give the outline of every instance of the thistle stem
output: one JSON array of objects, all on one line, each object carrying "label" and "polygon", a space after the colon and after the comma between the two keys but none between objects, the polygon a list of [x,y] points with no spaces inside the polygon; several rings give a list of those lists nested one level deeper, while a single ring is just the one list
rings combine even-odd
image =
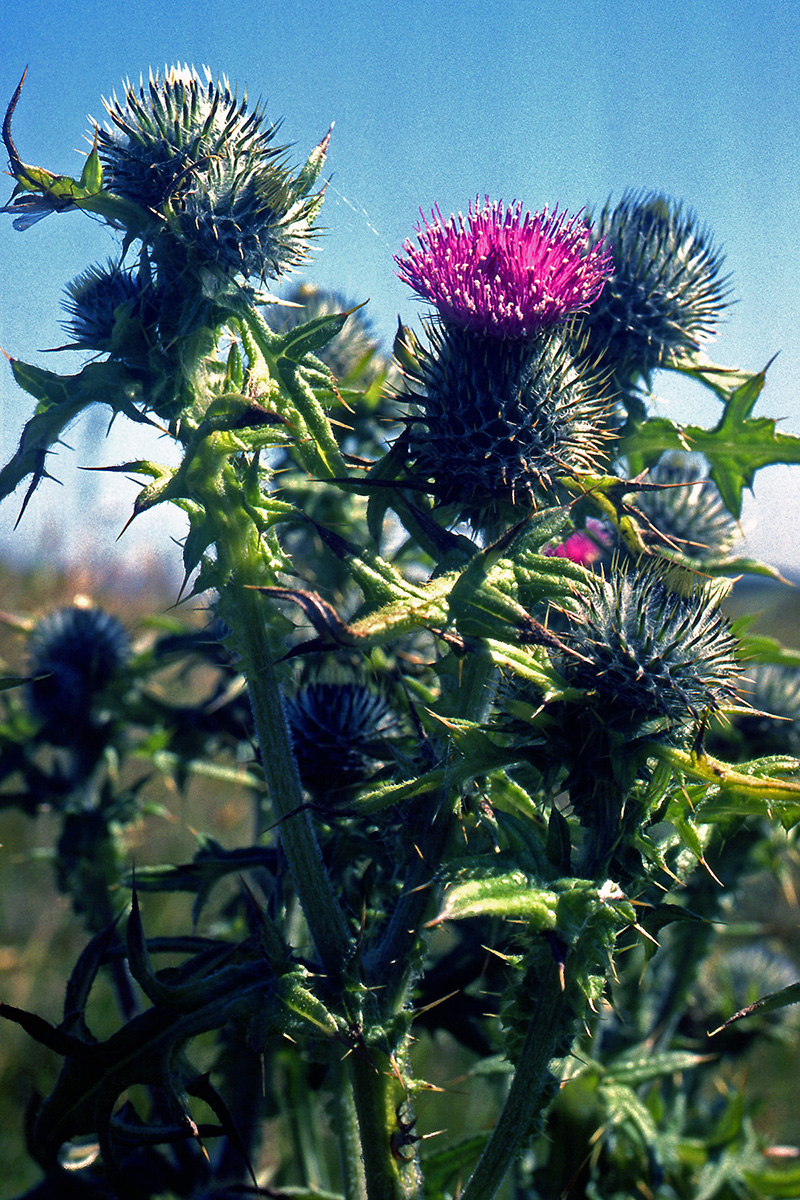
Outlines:
[{"label": "thistle stem", "polygon": [[323,861],[309,812],[305,804],[287,726],[281,690],[275,673],[263,604],[254,590],[240,585],[234,575],[226,586],[220,600],[221,611],[232,628],[248,684],[251,704],[265,775],[282,845],[296,891],[320,960],[327,974],[333,978],[339,977],[352,952],[352,944],[346,922]]},{"label": "thistle stem", "polygon": [[573,1022],[573,1012],[561,987],[554,962],[549,979],[542,981],[540,1002],[528,1029],[516,1070],[500,1115],[474,1171],[460,1196],[460,1200],[493,1200],[510,1166],[529,1139],[533,1122],[546,1106],[552,1077],[548,1068],[561,1040]]},{"label": "thistle stem", "polygon": [[420,1194],[420,1180],[415,1154],[405,1158],[407,1148],[393,1145],[392,1136],[399,1129],[397,1107],[406,1096],[391,1062],[377,1062],[367,1047],[358,1047],[348,1059],[360,1132],[361,1149],[368,1200],[417,1200]]},{"label": "thistle stem", "polygon": [[335,1086],[337,1125],[340,1165],[344,1200],[368,1200],[366,1181],[361,1147],[360,1132],[351,1079],[344,1063],[339,1063],[336,1072],[336,1082]]}]

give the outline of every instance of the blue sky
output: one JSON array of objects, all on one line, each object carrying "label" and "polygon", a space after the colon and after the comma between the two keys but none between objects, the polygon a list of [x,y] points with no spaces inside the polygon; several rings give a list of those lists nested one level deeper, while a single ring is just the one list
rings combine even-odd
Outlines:
[{"label": "blue sky", "polygon": [[[476,194],[522,202],[525,208],[598,206],[629,188],[659,189],[687,202],[725,250],[736,300],[710,353],[720,362],[759,370],[778,350],[758,412],[783,418],[782,429],[800,434],[800,151],[800,25],[794,3],[747,0],[619,0],[542,0],[443,0],[422,5],[412,0],[228,0],[63,3],[29,0],[6,14],[0,70],[0,101],[8,101],[26,63],[29,76],[13,122],[21,158],[63,173],[79,174],[89,116],[102,117],[101,97],[150,68],[185,61],[227,76],[254,100],[262,96],[300,162],[335,120],[327,171],[331,180],[322,220],[327,229],[306,275],[367,305],[375,330],[390,342],[399,315],[412,322],[418,307],[393,272],[392,256],[412,232],[420,209],[465,210]],[[67,435],[77,453],[62,452],[50,467],[65,485],[44,484],[15,536],[10,533],[19,503],[0,507],[0,546],[28,555],[64,550],[101,566],[152,544],[166,548],[181,526],[158,509],[113,548],[135,493],[118,476],[81,475],[77,466],[121,461],[132,456],[131,429],[116,428],[108,444],[98,444],[104,426],[95,418]],[[0,217],[0,347],[16,357],[71,371],[79,364],[39,351],[62,342],[60,299],[63,285],[92,262],[108,258],[116,248],[110,233],[81,214],[49,218],[21,235]],[[800,469],[776,468],[757,476],[756,497],[744,514],[752,551],[799,570]],[[716,405],[701,392],[658,379],[656,389],[675,418],[714,421]],[[0,366],[0,452],[11,454],[27,409],[7,370]],[[158,444],[146,453],[166,457]]]}]

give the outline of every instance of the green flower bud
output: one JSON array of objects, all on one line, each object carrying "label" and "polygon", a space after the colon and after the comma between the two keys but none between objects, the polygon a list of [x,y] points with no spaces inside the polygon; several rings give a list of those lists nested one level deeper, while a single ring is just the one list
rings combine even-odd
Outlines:
[{"label": "green flower bud", "polygon": [[667,574],[652,566],[617,566],[608,577],[603,572],[592,576],[575,596],[571,628],[564,636],[574,654],[564,655],[559,666],[568,684],[586,692],[586,706],[599,724],[638,736],[654,721],[671,735],[686,733],[701,715],[734,696],[733,681],[740,672],[735,657],[736,644],[726,617],[719,609],[711,586],[699,583],[689,590],[672,591]]},{"label": "green flower bud", "polygon": [[782,664],[754,664],[748,666],[741,687],[745,699],[754,709],[753,713],[737,717],[736,725],[745,737],[749,755],[760,756],[786,753],[800,758],[800,669]]},{"label": "green flower bud", "polygon": [[67,285],[64,306],[70,318],[62,327],[74,339],[69,349],[84,349],[108,352],[120,349],[116,335],[121,306],[128,306],[128,313],[141,301],[143,290],[139,277],[110,260],[106,267],[93,265]]}]

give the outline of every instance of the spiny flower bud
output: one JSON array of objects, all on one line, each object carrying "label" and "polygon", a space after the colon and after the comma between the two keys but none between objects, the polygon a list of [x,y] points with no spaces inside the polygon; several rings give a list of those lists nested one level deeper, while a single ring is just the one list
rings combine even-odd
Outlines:
[{"label": "spiny flower bud", "polygon": [[359,683],[313,683],[300,690],[295,697],[286,700],[286,714],[293,741],[298,769],[303,786],[316,798],[340,802],[379,765],[385,753],[385,738],[393,724],[393,715],[385,698]]},{"label": "spiny flower bud", "polygon": [[31,679],[27,686],[27,699],[32,712],[56,731],[69,735],[76,727],[90,725],[94,698],[111,680],[116,671],[126,662],[129,652],[127,632],[115,617],[97,608],[72,607],[60,609],[43,618],[36,626],[31,636],[29,670]]},{"label": "spiny flower bud", "polygon": [[644,518],[645,533],[691,557],[705,559],[725,556],[739,537],[739,528],[735,519],[726,509],[716,485],[706,475],[707,468],[700,456],[671,452],[664,455],[648,472],[645,482],[662,486],[636,494],[635,505]]},{"label": "spiny flower bud", "polygon": [[627,193],[615,208],[605,206],[590,236],[602,239],[613,255],[614,269],[600,297],[585,318],[591,354],[601,354],[621,386],[640,376],[646,379],[655,368],[690,355],[715,331],[717,320],[726,303],[728,290],[721,274],[723,257],[711,244],[709,235],[681,205],[660,195]]},{"label": "spiny flower bud", "polygon": [[118,310],[124,305],[129,305],[131,310],[141,298],[143,293],[139,278],[110,260],[107,266],[93,265],[66,286],[64,306],[70,317],[62,326],[73,339],[70,349],[84,349],[109,352],[115,349],[115,331],[117,327]]},{"label": "spiny flower bud", "polygon": [[398,273],[421,297],[433,303],[441,320],[484,336],[505,339],[530,338],[595,302],[613,265],[601,242],[591,244],[590,231],[580,214],[569,219],[566,213],[522,213],[519,202],[505,210],[501,201],[491,205],[487,196],[482,207],[477,199],[470,207],[466,222],[461,213],[445,222],[438,208],[434,208],[432,225],[423,217],[417,228],[418,248],[409,239],[404,245],[405,255],[396,257]]},{"label": "spiny flower bud", "polygon": [[533,341],[504,341],[453,326],[430,323],[426,326],[431,349],[415,348],[418,367],[407,371],[410,388],[398,399],[416,403],[419,414],[408,419],[415,473],[431,481],[431,490],[442,502],[458,504],[461,517],[483,525],[488,512],[519,505],[530,507],[541,494],[551,489],[558,476],[590,472],[598,466],[607,434],[603,426],[607,406],[595,376],[575,369],[569,340],[554,330]]},{"label": "spiny flower bud", "polygon": [[[112,126],[97,129],[98,151],[106,173],[107,189],[157,214],[169,229],[156,236],[181,242],[196,268],[222,275],[273,278],[304,260],[313,222],[321,203],[321,195],[307,196],[324,162],[325,138],[296,179],[285,165],[285,148],[272,145],[278,126],[267,122],[260,106],[249,113],[246,100],[239,102],[225,78],[215,83],[206,68],[204,83],[194,70],[185,66],[166,69],[163,78],[151,72],[148,89],[126,82],[123,100],[104,101]],[[164,251],[155,256],[164,262]]]},{"label": "spiny flower bud", "polygon": [[716,601],[713,585],[671,588],[669,574],[652,566],[617,566],[608,576],[597,572],[575,595],[571,629],[564,636],[574,654],[564,655],[560,666],[569,685],[585,691],[587,704],[602,725],[629,730],[634,736],[650,722],[665,724],[667,731],[686,731],[705,712],[716,709],[734,694],[733,681],[740,671],[735,658],[736,642]]}]

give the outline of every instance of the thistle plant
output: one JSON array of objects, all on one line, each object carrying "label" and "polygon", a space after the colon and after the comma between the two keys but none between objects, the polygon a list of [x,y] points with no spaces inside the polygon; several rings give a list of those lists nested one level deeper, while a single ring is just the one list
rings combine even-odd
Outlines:
[{"label": "thistle plant", "polygon": [[[315,242],[329,134],[296,170],[265,112],[207,73],[176,66],[110,100],[78,180],[26,164],[11,135],[17,88],[2,131],[16,187],[5,210],[23,234],[38,216],[84,209],[122,235],[120,254],[67,284],[65,333],[89,361],[72,377],[10,359],[16,382],[36,402],[15,454],[0,474],[0,497],[46,486],[65,427],[96,403],[133,422],[154,424],[178,446],[179,466],[139,459],[107,466],[142,480],[131,518],[166,503],[186,514],[180,595],[207,609],[202,630],[164,613],[148,637],[93,607],[9,621],[31,639],[25,665],[5,677],[0,732],[0,804],[61,821],[54,872],[89,937],[67,983],[60,1023],[0,1001],[0,1011],[62,1060],[50,1093],[32,1104],[25,1137],[41,1178],[26,1195],[104,1198],[290,1196],[314,1200],[487,1200],[491,1197],[728,1197],[796,1194],[799,1171],[757,1132],[726,1064],[710,1060],[696,1017],[726,896],[757,863],[784,869],[800,809],[795,743],[758,748],[767,699],[748,698],[747,672],[796,667],[798,656],[730,621],[726,607],[731,576],[770,569],[732,554],[743,489],[762,465],[800,462],[800,440],[751,415],[766,375],[710,366],[699,350],[725,300],[718,253],[677,202],[629,195],[598,218],[478,200],[464,217],[425,219],[394,265],[429,309],[418,334],[403,324],[389,365],[358,309],[307,286],[280,294]],[[141,765],[176,792],[199,776],[222,798],[236,785],[252,798],[253,837],[230,847],[200,833],[192,861],[165,864],[129,850],[129,831],[159,820],[142,788]],[[651,417],[646,386],[655,369],[676,370],[715,391],[724,413],[712,430]],[[118,1007],[112,1031],[99,1032],[94,1007],[105,977]],[[151,904],[159,893],[169,898],[169,931],[153,933]],[[775,1009],[798,998],[786,975],[761,1005]],[[445,1130],[427,1124],[428,1098],[445,1091]],[[479,1115],[457,1116],[457,1092],[471,1086]],[[191,895],[191,923],[182,927],[177,894]],[[459,1043],[461,1080],[443,1063]],[[688,444],[701,459],[675,459]]]}]

